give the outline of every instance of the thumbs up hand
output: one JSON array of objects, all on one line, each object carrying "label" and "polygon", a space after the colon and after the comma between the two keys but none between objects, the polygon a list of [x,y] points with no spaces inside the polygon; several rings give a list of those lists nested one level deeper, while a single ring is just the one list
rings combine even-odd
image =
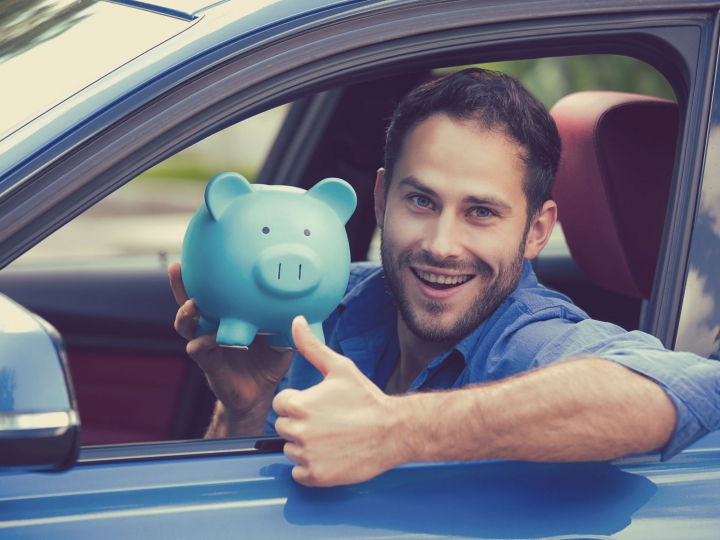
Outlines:
[{"label": "thumbs up hand", "polygon": [[398,402],[403,398],[385,395],[379,388],[360,372],[353,362],[322,344],[311,332],[305,319],[300,316],[293,321],[292,332],[296,345],[305,358],[322,373],[324,380],[315,386],[303,391],[287,389],[277,394],[272,405],[279,417],[275,425],[277,433],[288,441],[283,448],[287,458],[298,464],[291,471],[295,480],[307,486],[331,486],[364,481],[406,461],[400,428],[402,424],[402,408]]}]

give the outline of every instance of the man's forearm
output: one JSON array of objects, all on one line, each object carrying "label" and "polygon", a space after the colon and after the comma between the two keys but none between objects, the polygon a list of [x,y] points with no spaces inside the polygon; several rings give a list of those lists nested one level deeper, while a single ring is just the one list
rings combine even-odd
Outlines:
[{"label": "man's forearm", "polygon": [[536,461],[587,461],[611,459],[627,454],[647,452],[661,447],[667,443],[673,433],[677,414],[673,403],[658,385],[646,378],[612,362],[598,359],[581,359],[561,363],[494,383],[452,391],[415,394],[398,398],[395,435],[405,440],[397,447],[408,453],[398,461],[432,461],[494,459],[514,459]]}]

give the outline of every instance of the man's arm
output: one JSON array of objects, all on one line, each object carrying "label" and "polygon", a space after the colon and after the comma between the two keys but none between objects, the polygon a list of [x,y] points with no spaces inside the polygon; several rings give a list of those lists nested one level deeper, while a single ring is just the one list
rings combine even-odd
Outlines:
[{"label": "man's arm", "polygon": [[262,337],[258,335],[246,351],[218,346],[215,335],[207,334],[196,338],[195,334],[200,314],[197,308],[187,295],[182,280],[180,265],[174,262],[168,269],[171,287],[179,307],[175,323],[175,331],[188,340],[187,353],[196,362],[206,375],[209,384],[218,399],[211,422],[205,436],[209,438],[264,435],[267,415],[278,384],[288,370],[293,353],[280,353],[271,349]]},{"label": "man's arm", "polygon": [[672,436],[676,420],[675,406],[660,386],[645,377],[610,361],[588,358],[562,362],[494,383],[441,392],[420,393],[404,396],[387,396],[361,373],[350,360],[323,346],[308,330],[302,319],[297,318],[293,326],[293,335],[301,353],[323,373],[325,381],[305,391],[285,390],[276,396],[273,406],[280,417],[276,423],[276,431],[289,441],[285,446],[285,455],[298,464],[293,471],[294,478],[303,484],[328,486],[363,481],[405,462],[493,459],[515,459],[535,461],[579,461],[606,460],[628,454],[646,452],[662,447]]}]

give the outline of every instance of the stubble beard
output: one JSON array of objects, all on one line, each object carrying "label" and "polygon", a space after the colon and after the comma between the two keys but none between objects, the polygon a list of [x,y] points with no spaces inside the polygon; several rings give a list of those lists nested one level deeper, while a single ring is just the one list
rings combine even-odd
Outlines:
[{"label": "stubble beard", "polygon": [[[480,259],[465,262],[455,261],[437,261],[426,251],[409,249],[395,256],[381,229],[381,260],[389,288],[405,324],[414,335],[427,341],[456,343],[468,335],[487,319],[516,288],[522,273],[526,240],[528,231],[524,233],[519,247],[510,263],[499,265],[497,275],[489,265]],[[410,266],[421,266],[453,271],[455,273],[474,274],[472,281],[481,280],[483,285],[468,309],[449,324],[442,324],[440,316],[451,309],[446,302],[426,299],[418,310],[410,301],[400,273],[406,268],[413,272]]]}]

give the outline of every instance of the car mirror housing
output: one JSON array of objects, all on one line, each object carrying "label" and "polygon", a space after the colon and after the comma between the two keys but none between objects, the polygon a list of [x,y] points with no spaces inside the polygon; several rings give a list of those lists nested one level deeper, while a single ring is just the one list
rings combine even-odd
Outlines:
[{"label": "car mirror housing", "polygon": [[5,296],[0,295],[0,469],[51,470],[64,470],[73,465],[77,459],[80,443],[80,424],[78,410],[64,346],[60,334],[48,323]]}]

